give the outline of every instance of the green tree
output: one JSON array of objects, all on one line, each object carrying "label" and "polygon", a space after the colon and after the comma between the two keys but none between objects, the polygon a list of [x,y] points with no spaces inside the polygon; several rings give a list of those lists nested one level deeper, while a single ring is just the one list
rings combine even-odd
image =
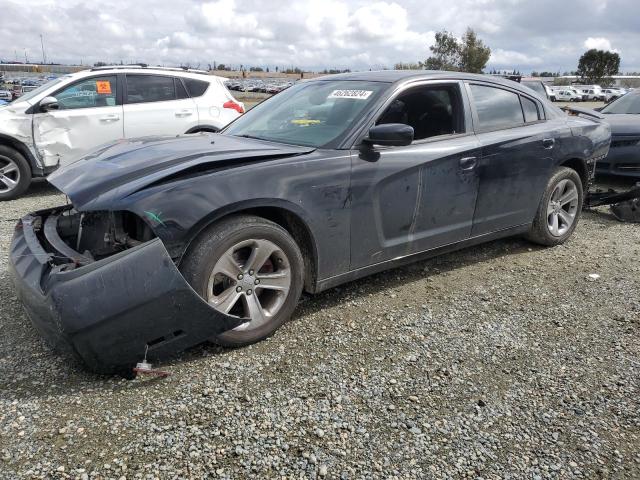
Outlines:
[{"label": "green tree", "polygon": [[491,55],[491,51],[477,35],[474,30],[468,28],[460,41],[452,34],[444,30],[435,34],[435,43],[430,48],[432,55],[428,58],[424,64],[427,69],[436,70],[459,71],[474,73],[482,73]]},{"label": "green tree", "polygon": [[425,62],[425,68],[429,70],[438,70],[457,71],[460,63],[460,44],[454,35],[444,30],[435,34],[435,44],[429,47],[432,54]]},{"label": "green tree", "polygon": [[619,73],[620,59],[619,53],[594,49],[590,49],[581,56],[579,61],[577,74],[588,83],[599,84],[606,84],[611,82],[611,76]]},{"label": "green tree", "polygon": [[459,67],[460,71],[472,73],[481,73],[489,60],[491,53],[491,49],[485,45],[483,41],[479,39],[474,31],[470,28],[468,28],[459,46],[460,50],[460,58]]},{"label": "green tree", "polygon": [[400,62],[395,64],[394,67],[395,70],[418,70],[423,69],[425,65],[421,62],[415,63],[410,62],[408,63],[404,63]]}]

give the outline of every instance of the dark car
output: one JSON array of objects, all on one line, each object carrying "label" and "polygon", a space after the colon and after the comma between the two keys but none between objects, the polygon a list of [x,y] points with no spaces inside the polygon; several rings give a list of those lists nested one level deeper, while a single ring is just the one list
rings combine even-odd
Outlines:
[{"label": "dark car", "polygon": [[601,114],[605,115],[605,121],[610,124],[612,136],[610,149],[606,159],[597,163],[597,173],[623,176],[640,177],[640,92],[632,91],[620,97],[599,110]]},{"label": "dark car", "polygon": [[128,370],[148,351],[148,358],[162,358],[208,339],[227,346],[243,346],[269,336],[290,317],[303,290],[315,293],[370,274],[445,252],[511,235],[524,235],[543,245],[560,245],[573,233],[579,218],[585,189],[592,176],[596,161],[608,152],[610,128],[596,119],[568,116],[530,90],[510,81],[483,76],[444,72],[387,71],[345,74],[301,82],[255,107],[218,134],[187,135],[176,138],[149,138],[115,144],[54,173],[48,180],[68,196],[71,204],[26,215],[17,225],[9,257],[19,293],[31,319],[44,336],[78,354],[93,371],[108,372]]}]

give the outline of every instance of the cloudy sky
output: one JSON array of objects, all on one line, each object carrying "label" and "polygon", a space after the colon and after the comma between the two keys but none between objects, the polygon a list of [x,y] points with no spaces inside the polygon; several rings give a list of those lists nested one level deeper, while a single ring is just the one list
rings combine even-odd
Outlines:
[{"label": "cloudy sky", "polygon": [[532,70],[575,70],[580,55],[588,48],[614,50],[621,54],[623,71],[640,71],[640,0],[394,0],[221,0],[206,2],[191,0],[111,0],[107,1],[39,0],[0,0],[2,27],[0,31],[0,60],[24,60],[26,53],[30,61],[41,61],[40,33],[43,35],[48,60],[61,63],[130,62],[169,65],[189,64],[204,67],[213,62],[235,65],[274,66],[297,66],[314,69],[335,68],[363,69],[389,67],[395,63],[426,59],[436,31],[446,29],[459,36],[470,25],[493,50],[488,68],[515,68],[525,72]]}]

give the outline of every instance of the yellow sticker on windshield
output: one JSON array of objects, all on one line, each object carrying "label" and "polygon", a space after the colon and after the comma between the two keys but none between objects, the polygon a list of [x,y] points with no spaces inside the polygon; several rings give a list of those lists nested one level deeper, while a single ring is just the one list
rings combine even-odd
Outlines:
[{"label": "yellow sticker on windshield", "polygon": [[295,119],[290,121],[292,124],[301,125],[307,126],[313,124],[320,124],[321,122],[320,120],[308,119]]},{"label": "yellow sticker on windshield", "polygon": [[110,81],[96,81],[96,89],[98,94],[110,94],[112,93],[111,88]]}]

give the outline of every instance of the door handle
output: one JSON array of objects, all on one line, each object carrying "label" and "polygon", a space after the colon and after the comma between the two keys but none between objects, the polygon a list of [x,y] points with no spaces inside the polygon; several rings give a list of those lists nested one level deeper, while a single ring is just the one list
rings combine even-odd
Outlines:
[{"label": "door handle", "polygon": [[546,138],[542,140],[543,146],[546,149],[551,149],[554,147],[555,143],[555,139],[551,138]]},{"label": "door handle", "polygon": [[459,164],[462,171],[470,171],[474,169],[477,165],[477,158],[475,157],[464,157],[459,160]]},{"label": "door handle", "polygon": [[176,117],[187,117],[192,115],[194,111],[190,110],[180,110],[182,111],[177,111],[175,114]]},{"label": "door handle", "polygon": [[120,117],[120,116],[116,114],[112,114],[110,115],[106,115],[99,118],[100,121],[104,123],[109,123],[117,121],[119,121]]}]

